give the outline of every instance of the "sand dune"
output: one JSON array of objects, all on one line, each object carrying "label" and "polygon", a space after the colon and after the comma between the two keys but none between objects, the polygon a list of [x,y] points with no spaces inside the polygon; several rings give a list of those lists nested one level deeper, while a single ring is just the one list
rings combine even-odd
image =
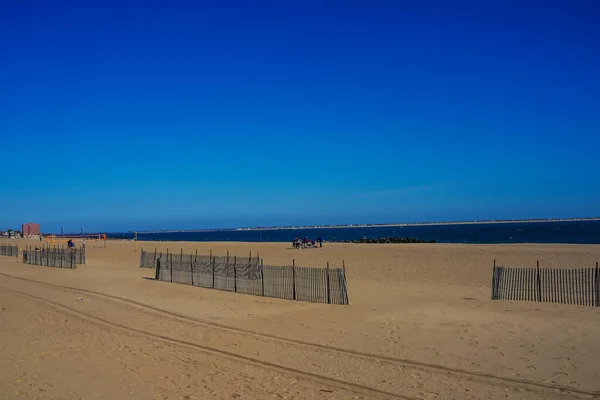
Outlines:
[{"label": "sand dune", "polygon": [[[600,366],[595,355],[600,354],[600,309],[564,305],[489,301],[492,262],[507,266],[534,266],[538,259],[543,267],[589,267],[600,259],[600,245],[447,245],[439,244],[383,245],[329,244],[322,249],[292,250],[287,243],[139,243],[147,249],[206,253],[242,255],[259,252],[266,263],[317,266],[346,264],[351,306],[333,306],[256,297],[147,280],[154,271],[137,268],[139,256],[131,242],[109,241],[105,250],[101,242],[88,242],[88,263],[72,271],[25,265],[14,259],[0,256],[0,348],[6,362],[0,364],[0,398],[93,398],[101,395],[113,399],[183,398],[263,399],[267,398],[330,399],[369,398],[452,399],[509,398],[545,399],[588,398],[600,395]],[[35,241],[19,240],[19,246],[36,245]]]}]

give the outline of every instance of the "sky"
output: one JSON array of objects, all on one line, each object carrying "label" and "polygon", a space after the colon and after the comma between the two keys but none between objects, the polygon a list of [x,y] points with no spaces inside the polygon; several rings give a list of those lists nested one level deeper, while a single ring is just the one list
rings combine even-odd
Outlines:
[{"label": "sky", "polygon": [[0,11],[0,146],[3,156],[0,190],[0,229],[15,228],[28,221],[41,223],[43,231],[105,231],[214,228],[246,226],[437,221],[600,216],[600,1],[576,1],[351,1],[39,1],[3,1]]}]

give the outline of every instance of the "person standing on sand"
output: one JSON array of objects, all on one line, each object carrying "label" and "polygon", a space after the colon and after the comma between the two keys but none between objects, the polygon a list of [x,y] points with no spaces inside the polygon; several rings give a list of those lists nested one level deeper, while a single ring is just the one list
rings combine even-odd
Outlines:
[{"label": "person standing on sand", "polygon": [[319,247],[322,248],[323,246],[323,237],[324,236],[320,235],[317,240],[319,244]]}]

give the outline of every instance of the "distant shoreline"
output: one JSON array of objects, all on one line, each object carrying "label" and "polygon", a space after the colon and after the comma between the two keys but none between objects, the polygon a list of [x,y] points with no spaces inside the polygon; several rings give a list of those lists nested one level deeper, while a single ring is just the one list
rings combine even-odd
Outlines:
[{"label": "distant shoreline", "polygon": [[387,227],[423,226],[463,225],[494,224],[527,223],[540,223],[563,222],[573,222],[596,221],[600,221],[600,217],[595,218],[565,219],[551,219],[529,220],[500,220],[478,221],[435,222],[401,223],[379,224],[362,224],[342,225],[320,226],[306,226],[284,227],[249,228],[237,228],[232,230],[239,231],[255,231],[278,230],[318,229],[368,228]]},{"label": "distant shoreline", "polygon": [[416,226],[432,226],[455,225],[501,224],[520,223],[540,223],[563,222],[575,222],[600,221],[600,217],[592,217],[588,218],[575,218],[553,219],[508,220],[492,220],[470,221],[434,222],[400,223],[378,224],[358,224],[336,225],[291,226],[271,227],[230,228],[218,229],[177,230],[166,230],[138,231],[138,234],[183,232],[181,233],[205,232],[242,231],[263,231],[286,230],[334,229],[355,228],[399,227]]}]

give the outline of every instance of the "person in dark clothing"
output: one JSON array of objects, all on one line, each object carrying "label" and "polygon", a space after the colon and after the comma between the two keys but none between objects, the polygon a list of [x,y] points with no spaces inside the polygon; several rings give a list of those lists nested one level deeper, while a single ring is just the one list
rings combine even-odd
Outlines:
[{"label": "person in dark clothing", "polygon": [[324,236],[320,235],[317,240],[318,244],[319,242],[319,247],[322,248],[323,244],[323,237]]}]

